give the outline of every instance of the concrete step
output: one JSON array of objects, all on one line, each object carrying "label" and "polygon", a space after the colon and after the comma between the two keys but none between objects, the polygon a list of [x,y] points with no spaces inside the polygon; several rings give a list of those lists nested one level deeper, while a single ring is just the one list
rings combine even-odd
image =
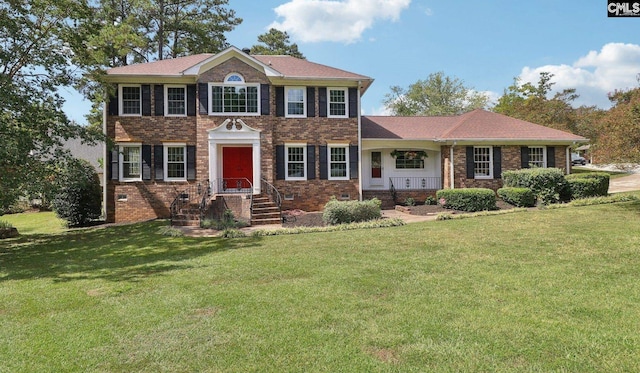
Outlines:
[{"label": "concrete step", "polygon": [[259,218],[261,219],[253,218],[251,222],[252,225],[260,225],[277,224],[281,224],[281,222],[280,218]]}]

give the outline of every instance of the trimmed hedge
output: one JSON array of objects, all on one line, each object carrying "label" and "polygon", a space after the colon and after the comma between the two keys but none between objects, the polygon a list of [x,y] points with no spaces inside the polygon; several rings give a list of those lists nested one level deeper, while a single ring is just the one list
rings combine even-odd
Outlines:
[{"label": "trimmed hedge", "polygon": [[510,171],[503,171],[502,175],[504,187],[512,187],[529,188],[540,203],[547,205],[551,203],[557,203],[569,196],[568,184],[561,169],[555,168],[534,168],[532,169],[525,169]]},{"label": "trimmed hedge", "polygon": [[102,195],[102,190],[98,176],[93,166],[85,160],[76,160],[68,164],[61,176],[61,187],[52,202],[52,206],[58,217],[67,221],[68,226],[82,226],[100,217],[101,213]]},{"label": "trimmed hedge", "polygon": [[436,196],[440,205],[445,208],[470,212],[490,210],[496,210],[496,195],[491,189],[481,188],[465,188],[461,189],[444,189],[436,192]]},{"label": "trimmed hedge", "polygon": [[607,196],[610,182],[610,175],[603,172],[593,172],[589,173],[584,173],[567,175],[565,178],[569,187],[571,199],[585,198],[603,196]]},{"label": "trimmed hedge", "polygon": [[508,203],[517,207],[531,207],[535,206],[536,199],[533,193],[529,188],[511,187],[505,187],[497,190],[498,196],[504,201]]},{"label": "trimmed hedge", "polygon": [[326,224],[331,225],[350,223],[367,221],[381,218],[381,201],[376,198],[364,201],[339,201],[333,196],[330,201],[324,206],[323,220]]}]

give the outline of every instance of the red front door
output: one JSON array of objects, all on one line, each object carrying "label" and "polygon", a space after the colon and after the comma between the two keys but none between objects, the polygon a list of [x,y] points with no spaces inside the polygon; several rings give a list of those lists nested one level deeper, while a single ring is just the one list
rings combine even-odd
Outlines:
[{"label": "red front door", "polygon": [[223,189],[233,189],[250,188],[253,181],[253,164],[252,147],[223,147]]}]

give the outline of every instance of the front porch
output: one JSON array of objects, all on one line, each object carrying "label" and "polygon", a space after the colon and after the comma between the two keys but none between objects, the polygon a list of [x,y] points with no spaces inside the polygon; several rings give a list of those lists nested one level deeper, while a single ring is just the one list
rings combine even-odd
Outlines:
[{"label": "front porch", "polygon": [[385,188],[367,189],[363,190],[363,199],[367,199],[378,198],[382,203],[382,209],[393,209],[395,205],[399,205],[404,204],[407,198],[412,198],[419,204],[423,203],[427,197],[431,196],[435,197],[436,191],[442,189],[442,177],[416,177],[406,176],[404,177],[390,177],[388,181],[389,188]]}]

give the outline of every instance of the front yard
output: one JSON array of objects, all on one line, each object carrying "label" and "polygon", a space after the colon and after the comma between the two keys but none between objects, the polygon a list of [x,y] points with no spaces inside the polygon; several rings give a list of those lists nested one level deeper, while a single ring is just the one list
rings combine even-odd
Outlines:
[{"label": "front yard", "polygon": [[168,237],[159,234],[160,222],[44,234],[19,228],[23,237],[0,241],[0,371],[156,371],[277,372],[324,371],[564,371],[587,372],[640,371],[640,201],[605,205],[529,211],[468,219],[409,224],[401,227],[239,239]]}]

